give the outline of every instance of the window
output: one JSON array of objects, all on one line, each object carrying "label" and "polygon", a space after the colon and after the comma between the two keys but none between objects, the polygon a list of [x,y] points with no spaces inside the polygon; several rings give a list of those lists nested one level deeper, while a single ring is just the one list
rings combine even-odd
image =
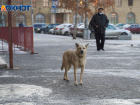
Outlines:
[{"label": "window", "polygon": [[109,29],[114,30],[115,28],[113,26],[109,25],[108,26],[106,29]]},{"label": "window", "polygon": [[32,0],[32,6],[36,6],[36,0]]},{"label": "window", "polygon": [[133,0],[128,0],[128,6],[133,6]]},{"label": "window", "polygon": [[53,27],[55,27],[59,25],[60,24],[57,24],[53,25]]},{"label": "window", "polygon": [[118,22],[117,23],[118,17],[116,13],[111,13],[109,18],[109,22],[112,24],[117,24]]},{"label": "window", "polygon": [[34,25],[35,28],[41,28],[43,26],[41,25]]},{"label": "window", "polygon": [[[78,23],[83,23],[83,17],[79,15],[78,16]],[[74,15],[73,18],[73,23],[75,23],[75,16],[77,15]]]},{"label": "window", "polygon": [[4,5],[8,5],[8,0],[4,0]]},{"label": "window", "polygon": [[47,28],[53,28],[53,25],[51,24],[47,26],[49,27]]},{"label": "window", "polygon": [[16,26],[17,28],[22,21],[23,26],[24,24],[25,26],[25,16],[23,15],[18,15],[16,18]]},{"label": "window", "polygon": [[133,13],[129,13],[127,16],[127,23],[135,23],[135,15]]},{"label": "window", "polygon": [[44,23],[45,22],[45,18],[44,15],[40,14],[37,14],[35,18],[35,22],[38,23]]},{"label": "window", "polygon": [[122,0],[116,0],[116,6],[121,6],[122,4]]},{"label": "window", "polygon": [[48,0],[43,0],[43,6],[48,6]]},{"label": "window", "polygon": [[71,25],[67,26],[69,27],[73,26]]},{"label": "window", "polygon": [[2,21],[2,17],[1,13],[0,16],[0,27],[5,27],[5,16],[3,16],[4,17]]},{"label": "window", "polygon": [[135,28],[135,25],[131,25],[130,28]]},{"label": "window", "polygon": [[136,28],[140,28],[140,25],[136,25]]},{"label": "window", "polygon": [[23,5],[23,0],[17,0],[18,4],[17,2],[18,5]]},{"label": "window", "polygon": [[36,25],[37,28],[41,28],[43,26],[41,25]]}]

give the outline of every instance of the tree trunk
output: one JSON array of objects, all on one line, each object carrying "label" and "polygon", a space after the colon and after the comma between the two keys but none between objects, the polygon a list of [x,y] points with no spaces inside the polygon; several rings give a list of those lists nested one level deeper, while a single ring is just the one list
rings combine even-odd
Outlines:
[{"label": "tree trunk", "polygon": [[77,1],[77,7],[75,19],[75,23],[74,30],[73,39],[76,39],[77,29],[78,16],[78,0]]}]

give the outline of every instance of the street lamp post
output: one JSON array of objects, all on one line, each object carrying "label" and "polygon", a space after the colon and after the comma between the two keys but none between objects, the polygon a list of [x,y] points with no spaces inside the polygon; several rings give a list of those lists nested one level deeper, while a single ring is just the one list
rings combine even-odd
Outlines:
[{"label": "street lamp post", "polygon": [[[55,25],[56,23],[56,11],[58,4],[57,4],[55,8]],[[55,27],[55,36],[56,34],[56,25]]]},{"label": "street lamp post", "polygon": [[75,19],[75,23],[74,30],[73,39],[76,39],[77,27],[78,15],[78,6],[79,0],[77,0],[77,6]]},{"label": "street lamp post", "polygon": [[[56,24],[56,14],[58,7],[58,0],[53,0],[52,3],[53,13],[54,11],[55,24]],[[54,28],[54,33],[56,36],[56,26]]]},{"label": "street lamp post", "polygon": [[32,18],[31,16],[32,23],[32,27],[34,23],[33,20],[33,9],[32,4],[32,0],[31,1],[31,14]]},{"label": "street lamp post", "polygon": [[[85,13],[85,23],[84,34],[83,38],[86,39],[90,39],[90,34],[88,30],[89,30],[88,27],[88,18],[86,14],[88,13],[86,11]],[[87,7],[88,0],[85,0],[85,10]]]}]

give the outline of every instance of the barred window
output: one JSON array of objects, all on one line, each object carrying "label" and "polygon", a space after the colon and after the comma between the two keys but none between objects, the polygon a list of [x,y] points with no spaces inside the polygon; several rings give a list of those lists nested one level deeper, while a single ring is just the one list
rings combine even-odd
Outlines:
[{"label": "barred window", "polygon": [[121,6],[122,4],[122,0],[116,0],[116,6]]},{"label": "barred window", "polygon": [[45,18],[44,15],[40,14],[37,14],[35,18],[35,22],[38,23],[44,23],[45,22]]},{"label": "barred window", "polygon": [[23,0],[17,0],[17,4],[19,5],[23,5]]},{"label": "barred window", "polygon": [[43,0],[43,6],[48,6],[48,0]]},{"label": "barred window", "polygon": [[116,13],[111,13],[113,14],[110,14],[109,18],[109,22],[112,24],[117,24],[118,22],[118,17]]},{"label": "barred window", "polygon": [[133,6],[133,0],[128,0],[128,6]]},{"label": "barred window", "polygon": [[25,26],[25,16],[21,14],[17,16],[16,19],[16,26],[17,28],[22,21],[23,26],[24,24]]},{"label": "barred window", "polygon": [[36,6],[36,0],[32,0],[32,6]]},{"label": "barred window", "polygon": [[127,16],[127,23],[135,23],[135,15],[133,13],[129,13]]},{"label": "barred window", "polygon": [[8,5],[8,0],[4,0],[4,5]]}]

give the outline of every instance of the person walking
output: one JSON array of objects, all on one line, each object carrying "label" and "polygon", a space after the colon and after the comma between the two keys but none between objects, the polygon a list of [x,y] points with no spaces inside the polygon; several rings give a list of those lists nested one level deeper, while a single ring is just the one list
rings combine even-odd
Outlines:
[{"label": "person walking", "polygon": [[[103,8],[99,8],[98,11],[98,13],[94,15],[93,16],[90,22],[90,25],[94,28],[96,40],[97,50],[98,51],[102,50],[105,51],[104,47],[105,39],[105,33],[106,27],[108,27],[109,20],[108,19],[106,15],[104,14],[103,13],[104,8],[103,10]],[[101,43],[100,41],[101,39]]]},{"label": "person walking", "polygon": [[23,26],[22,21],[19,25],[19,27],[24,27],[24,24]]}]

